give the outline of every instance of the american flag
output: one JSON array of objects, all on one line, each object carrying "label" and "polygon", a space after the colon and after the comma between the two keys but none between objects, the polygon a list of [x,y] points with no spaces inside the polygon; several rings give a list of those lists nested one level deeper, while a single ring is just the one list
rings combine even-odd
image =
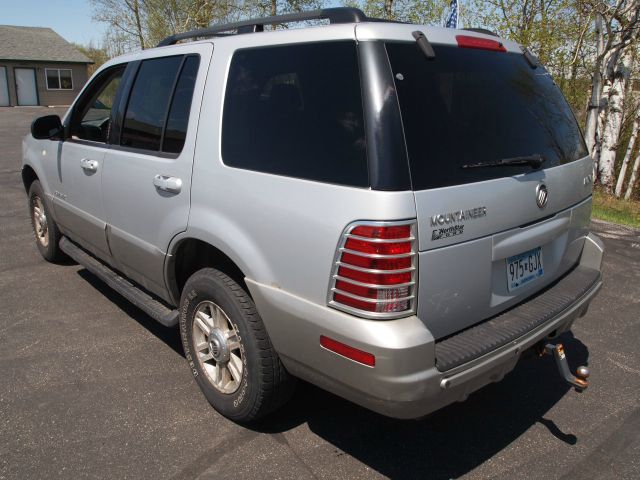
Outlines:
[{"label": "american flag", "polygon": [[458,4],[457,0],[452,0],[450,4],[450,12],[446,20],[445,25],[446,28],[454,28],[454,29],[458,27]]}]

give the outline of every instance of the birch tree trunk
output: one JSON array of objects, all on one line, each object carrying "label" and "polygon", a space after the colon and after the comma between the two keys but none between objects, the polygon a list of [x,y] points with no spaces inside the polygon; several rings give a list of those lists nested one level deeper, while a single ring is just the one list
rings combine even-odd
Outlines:
[{"label": "birch tree trunk", "polygon": [[622,191],[626,174],[632,155],[638,133],[640,126],[640,111],[638,111],[634,120],[631,136],[628,145],[618,178],[617,183],[615,189],[615,195],[618,199],[622,195]]},{"label": "birch tree trunk", "polygon": [[393,0],[385,0],[384,2],[384,6],[385,18],[389,19],[393,19]]},{"label": "birch tree trunk", "polygon": [[602,141],[599,158],[599,173],[600,181],[607,191],[611,192],[613,187],[616,156],[624,113],[624,103],[627,83],[629,78],[632,55],[632,48],[627,48],[621,55],[618,62],[617,55],[612,56],[608,70],[607,76],[608,98],[606,107],[604,123],[602,127]]},{"label": "birch tree trunk", "polygon": [[602,14],[597,13],[595,20],[595,31],[597,47],[596,58],[596,64],[594,65],[590,99],[587,111],[587,115],[585,127],[585,137],[589,151],[592,155],[596,145],[598,116],[603,83],[602,72],[602,67],[604,59],[604,43],[603,20]]},{"label": "birch tree trunk", "polygon": [[640,153],[639,151],[635,159],[631,177],[629,182],[625,196],[625,200],[630,200],[633,190],[635,184],[637,180],[640,167]]}]

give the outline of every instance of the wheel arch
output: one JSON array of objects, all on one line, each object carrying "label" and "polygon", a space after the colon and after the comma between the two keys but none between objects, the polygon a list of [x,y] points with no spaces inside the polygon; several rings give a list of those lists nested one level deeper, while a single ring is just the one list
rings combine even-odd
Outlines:
[{"label": "wheel arch", "polygon": [[26,164],[22,166],[21,175],[24,187],[26,192],[28,193],[31,185],[35,180],[40,180],[37,174],[31,165]]},{"label": "wheel arch", "polygon": [[197,271],[203,268],[210,267],[215,268],[223,272],[244,288],[250,296],[245,280],[246,273],[233,258],[221,249],[215,246],[210,242],[194,236],[185,236],[174,241],[169,250],[165,267],[165,274],[167,287],[172,300],[178,306],[183,287],[190,276]]}]

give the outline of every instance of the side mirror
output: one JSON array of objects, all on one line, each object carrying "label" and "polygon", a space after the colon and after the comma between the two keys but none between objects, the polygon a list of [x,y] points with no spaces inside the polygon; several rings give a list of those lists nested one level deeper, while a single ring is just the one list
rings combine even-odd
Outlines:
[{"label": "side mirror", "polygon": [[60,117],[57,115],[47,115],[35,119],[31,125],[31,134],[36,139],[58,139],[62,138],[63,128]]}]

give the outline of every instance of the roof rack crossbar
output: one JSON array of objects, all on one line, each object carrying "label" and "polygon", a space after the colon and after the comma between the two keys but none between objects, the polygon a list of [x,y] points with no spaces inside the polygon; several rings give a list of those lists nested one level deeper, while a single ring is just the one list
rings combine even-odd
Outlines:
[{"label": "roof rack crossbar", "polygon": [[339,7],[292,13],[280,15],[247,20],[223,24],[212,25],[206,28],[175,34],[166,38],[159,42],[158,47],[176,44],[180,40],[202,37],[211,37],[227,32],[235,30],[239,33],[246,33],[263,31],[265,25],[270,25],[290,23],[311,20],[329,20],[330,24],[353,23],[357,23],[370,20],[362,11],[356,8]]}]

